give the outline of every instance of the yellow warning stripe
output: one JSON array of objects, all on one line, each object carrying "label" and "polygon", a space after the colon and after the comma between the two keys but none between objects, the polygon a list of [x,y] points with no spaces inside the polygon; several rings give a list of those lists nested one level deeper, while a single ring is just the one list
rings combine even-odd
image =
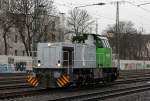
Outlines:
[{"label": "yellow warning stripe", "polygon": [[30,82],[32,85],[35,80],[34,77]]},{"label": "yellow warning stripe", "polygon": [[35,85],[35,87],[37,87],[39,83],[37,82]]},{"label": "yellow warning stripe", "polygon": [[28,80],[29,84],[35,87],[38,86],[39,82],[37,78],[35,78],[30,75],[27,76],[27,82]]},{"label": "yellow warning stripe", "polygon": [[64,84],[59,78],[58,81],[63,87],[64,85]]},{"label": "yellow warning stripe", "polygon": [[58,78],[56,82],[59,87],[64,87],[66,84],[70,82],[69,80],[69,76],[67,75],[63,75],[59,78]]},{"label": "yellow warning stripe", "polygon": [[31,77],[26,81],[30,82],[32,79],[32,77]]},{"label": "yellow warning stripe", "polygon": [[59,87],[64,87],[60,84],[57,80],[57,83]]},{"label": "yellow warning stripe", "polygon": [[65,81],[62,77],[61,80],[64,84],[64,85],[68,82],[66,81]]},{"label": "yellow warning stripe", "polygon": [[70,81],[63,75],[64,76],[62,76],[65,81],[68,82]]},{"label": "yellow warning stripe", "polygon": [[35,79],[35,80],[32,84],[34,87],[35,85],[35,84],[39,81]]}]

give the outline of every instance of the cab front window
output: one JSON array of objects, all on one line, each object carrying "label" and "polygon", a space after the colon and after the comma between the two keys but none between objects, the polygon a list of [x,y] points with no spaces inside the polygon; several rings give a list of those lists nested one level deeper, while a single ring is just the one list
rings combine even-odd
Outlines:
[{"label": "cab front window", "polygon": [[110,48],[110,46],[107,38],[104,38],[98,37],[96,41],[96,46],[99,48]]},{"label": "cab front window", "polygon": [[103,48],[103,44],[101,40],[99,39],[97,39],[96,44],[97,47],[99,48]]}]

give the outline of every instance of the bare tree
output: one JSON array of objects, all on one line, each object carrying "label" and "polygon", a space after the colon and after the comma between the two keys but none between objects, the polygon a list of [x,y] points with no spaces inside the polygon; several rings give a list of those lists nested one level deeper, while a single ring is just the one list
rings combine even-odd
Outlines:
[{"label": "bare tree", "polygon": [[89,24],[90,26],[93,22],[92,19],[86,10],[81,10],[77,8],[74,9],[70,11],[69,12],[69,16],[67,21],[68,23],[68,25],[70,29],[70,31],[76,34],[76,36],[79,36],[80,34],[89,32]]},{"label": "bare tree", "polygon": [[[38,4],[36,9],[35,6],[35,0],[16,0],[10,5],[14,8],[13,9],[11,12],[14,14],[13,19],[14,19],[16,23],[15,24],[18,29],[19,34],[24,45],[26,52],[26,53],[28,56],[32,54],[32,42],[33,36],[35,39],[37,43],[37,37],[42,35],[44,34],[43,29],[45,29],[46,25],[43,24],[47,21],[41,21],[44,20],[44,17],[41,17],[41,15],[45,16],[46,14],[54,12],[53,11],[53,1],[47,0],[38,0]],[[36,28],[35,27],[34,25],[36,25]],[[36,24],[35,23],[36,20]]]},{"label": "bare tree", "polygon": [[5,5],[5,8],[1,9],[2,11],[0,15],[0,26],[2,31],[2,35],[4,42],[4,54],[7,55],[8,55],[8,46],[9,46],[7,41],[8,39],[9,34],[11,26],[12,27],[14,23],[14,22],[12,18],[11,19],[11,14],[9,12],[10,9],[8,5],[9,5],[9,4],[8,0],[7,0],[5,1],[4,1],[3,5]]},{"label": "bare tree", "polygon": [[12,14],[13,12],[14,16],[13,15],[14,19],[14,20],[16,23],[15,22],[16,28],[17,28],[21,39],[24,45],[26,52],[26,53],[29,57],[31,50],[32,36],[31,29],[32,31],[31,27],[33,22],[32,16],[34,4],[34,0],[16,0],[10,5],[13,7],[11,11]]},{"label": "bare tree", "polygon": [[38,5],[37,5],[38,7],[36,11],[37,11],[37,15],[36,17],[38,18],[33,19],[37,21],[36,23],[37,27],[36,25],[37,28],[33,31],[36,31],[37,35],[36,33],[36,42],[45,42],[49,41],[49,31],[54,29],[50,29],[50,26],[54,24],[53,23],[57,17],[56,18],[57,14],[56,16],[57,13],[56,8],[53,3],[54,3],[53,0],[38,0]]},{"label": "bare tree", "polygon": [[[107,29],[106,28],[105,33],[110,34],[112,34],[111,37],[109,37],[110,42],[114,52],[116,52],[116,44],[120,44],[119,45],[119,52],[121,60],[122,59],[142,59],[144,55],[143,54],[144,50],[145,52],[145,48],[146,42],[144,40],[142,33],[143,35],[143,33],[134,28],[134,24],[133,23],[129,21],[130,22],[123,22],[123,21],[119,23],[119,29],[120,31],[118,35],[116,33],[116,25],[112,25],[112,26],[109,25]],[[118,42],[118,41],[116,41],[117,38],[115,37],[119,37],[119,42],[119,43]]]}]

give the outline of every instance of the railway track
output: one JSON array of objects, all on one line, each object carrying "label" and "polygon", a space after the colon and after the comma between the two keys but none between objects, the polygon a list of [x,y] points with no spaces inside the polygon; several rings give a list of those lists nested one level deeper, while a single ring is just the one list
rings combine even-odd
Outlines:
[{"label": "railway track", "polygon": [[[4,77],[0,77],[0,99],[16,98],[19,97],[28,96],[43,95],[45,93],[49,92],[48,90],[41,88],[35,89],[37,88],[33,88],[26,83],[26,77],[22,75],[18,76],[11,76],[11,77],[9,76],[5,78]],[[135,75],[133,76],[131,76],[127,78],[122,78],[113,83],[110,84],[112,85],[129,84],[135,82],[142,82],[150,80],[149,72],[144,72],[144,74],[140,73],[142,72],[128,73],[131,75]],[[68,98],[59,98],[56,100],[61,100],[66,99]],[[93,97],[95,92],[92,92],[91,94],[93,93]],[[128,75],[127,71],[125,74],[126,75]],[[49,90],[52,91],[53,93],[53,90]],[[143,76],[138,76],[140,75],[141,75]],[[143,88],[144,90],[144,85]],[[135,76],[136,74],[137,76]],[[98,85],[97,87],[99,87]],[[87,89],[86,87],[85,89]],[[147,89],[149,89],[148,87]],[[85,94],[84,96],[86,96]],[[92,96],[91,98],[93,98]],[[69,97],[68,99],[70,99]],[[83,89],[84,91],[84,88]],[[59,90],[58,91],[59,93]]]},{"label": "railway track", "polygon": [[119,79],[126,79],[131,78],[144,77],[150,76],[150,70],[148,69],[146,70],[128,70],[120,71],[119,74]]},{"label": "railway track", "polygon": [[[132,94],[138,92],[136,93],[142,92],[148,90],[150,90],[150,84],[148,83],[142,83],[140,82],[136,84],[134,81],[134,83],[132,82],[129,83],[127,84],[121,83],[123,84],[115,84],[111,86],[97,85],[99,86],[92,88],[94,87],[89,87],[83,88],[76,92],[76,90],[74,91],[66,91],[65,89],[59,90],[61,89],[54,90],[56,89],[51,90],[53,89],[45,90],[47,89],[30,89],[30,91],[20,91],[20,93],[18,92],[13,92],[9,94],[5,95],[4,96],[0,94],[0,98],[5,100],[7,95],[7,99],[13,98],[30,97],[31,97],[31,99],[25,100],[25,98],[23,98],[24,100],[22,101],[33,101],[33,99],[37,101],[83,101],[95,101],[102,100],[110,98],[122,96]],[[44,100],[42,99],[45,98],[45,95],[49,96]],[[130,85],[130,83],[133,85],[132,86],[128,86]],[[39,96],[40,94],[41,98],[37,96]],[[54,96],[54,95],[58,97],[52,97]],[[18,101],[20,101],[19,99]],[[127,86],[124,86],[125,85]],[[58,93],[58,96],[57,95]]]},{"label": "railway track", "polygon": [[4,90],[4,91],[0,93],[0,99],[10,99],[11,97],[11,99],[19,97],[33,96],[36,95],[36,96],[42,94],[42,93],[46,93],[46,89],[42,89],[41,87],[41,89],[29,88],[19,88],[21,89],[16,88],[18,89],[13,89],[13,92],[11,88],[11,90]]},{"label": "railway track", "polygon": [[76,95],[64,97],[53,99],[47,100],[50,101],[55,101],[53,100],[58,101],[94,101],[103,100],[111,98],[116,97],[127,95],[135,93],[144,92],[142,91],[150,90],[150,84],[144,84],[146,85],[141,85],[133,87],[128,87],[116,89],[112,90],[100,91],[93,92],[79,95]]},{"label": "railway track", "polygon": [[40,89],[36,89],[30,86],[27,82],[26,73],[1,73],[0,76],[0,99],[4,99],[16,97],[29,95],[33,95],[34,92],[39,92],[40,90],[40,93],[42,89],[38,90]]},{"label": "railway track", "polygon": [[0,93],[3,89],[3,91],[6,90],[12,90],[13,92],[13,89],[30,88],[32,87],[30,86],[29,85],[26,81],[26,74],[24,73],[1,73],[0,76]]},{"label": "railway track", "polygon": [[[38,89],[34,88],[24,88],[26,87],[18,89],[13,89],[13,92],[12,89],[8,90],[7,88],[7,90],[3,90],[2,94],[1,92],[0,95],[0,99],[7,99],[12,98],[10,99],[14,98],[30,96],[36,96],[45,94],[49,93],[53,93],[55,92],[57,96],[58,91],[59,92],[60,92],[60,88],[59,90],[53,89],[49,89],[49,90],[41,88]],[[126,80],[122,81],[124,80],[119,80],[109,85],[118,85],[125,84],[129,84],[129,85],[136,82],[142,82],[146,81],[145,82],[149,80],[150,78],[149,76],[149,78],[147,77],[148,78],[143,79],[145,78],[133,79]],[[61,100],[59,101],[64,100],[64,101],[68,99],[69,99],[69,101],[75,98],[77,96],[72,96],[70,97],[71,96],[63,98],[57,98],[52,100]],[[105,87],[105,86],[106,85],[101,84],[96,86],[95,85],[94,89],[98,88],[99,89]],[[89,87],[90,86],[85,87],[81,87],[83,88],[79,90],[83,90],[83,91],[87,89],[93,89],[93,86]],[[94,93],[92,91],[91,95],[93,93],[93,97],[95,93],[94,91]],[[62,95],[64,92],[63,93],[64,89],[62,89],[62,90]],[[146,85],[149,86],[150,86],[150,84]],[[110,87],[108,86],[106,86],[106,87]],[[126,90],[128,89],[126,88],[125,88]],[[86,96],[86,95],[87,94],[83,95]],[[143,86],[138,86],[141,87]],[[88,93],[87,96],[89,95]],[[123,90],[122,88],[121,90]],[[0,91],[2,91],[1,89]]]}]

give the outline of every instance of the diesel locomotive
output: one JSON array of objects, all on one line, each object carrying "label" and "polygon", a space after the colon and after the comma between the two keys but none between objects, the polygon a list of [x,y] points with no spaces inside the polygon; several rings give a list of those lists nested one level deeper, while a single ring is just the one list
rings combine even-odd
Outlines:
[{"label": "diesel locomotive", "polygon": [[102,82],[107,83],[112,82],[116,80],[118,76],[118,71],[117,67],[113,67],[112,64],[112,50],[109,44],[107,37],[99,35],[91,34],[87,34],[80,36],[73,39],[73,42],[65,42],[45,43],[38,43],[37,50],[37,63],[35,68],[33,68],[33,74],[28,76],[28,81],[32,86],[37,87],[42,87],[51,88],[75,86],[81,85],[92,84]]}]

